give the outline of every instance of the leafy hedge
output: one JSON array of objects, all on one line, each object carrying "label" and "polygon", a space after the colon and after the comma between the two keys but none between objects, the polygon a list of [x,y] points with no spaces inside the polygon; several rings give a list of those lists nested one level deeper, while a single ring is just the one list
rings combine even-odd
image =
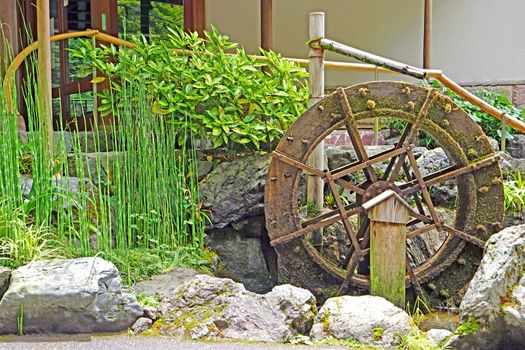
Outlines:
[{"label": "leafy hedge", "polygon": [[[105,76],[97,78],[96,83],[108,78],[111,82],[111,89],[102,90],[99,111],[103,114],[109,114],[122,102],[127,91],[126,85],[141,86],[147,93],[153,112],[182,127],[187,126],[195,135],[213,140],[214,147],[242,147],[256,148],[280,138],[285,130],[307,108],[308,90],[305,79],[308,75],[303,68],[273,52],[260,51],[269,61],[263,62],[247,55],[244,50],[214,29],[206,33],[205,38],[167,28],[169,34],[162,40],[148,42],[143,38],[134,38],[139,48],[131,49],[104,46],[93,48],[88,41],[81,47],[70,52],[72,56],[81,59],[83,72],[87,77],[95,66]],[[173,49],[185,49],[198,52],[190,56],[178,54]]]}]

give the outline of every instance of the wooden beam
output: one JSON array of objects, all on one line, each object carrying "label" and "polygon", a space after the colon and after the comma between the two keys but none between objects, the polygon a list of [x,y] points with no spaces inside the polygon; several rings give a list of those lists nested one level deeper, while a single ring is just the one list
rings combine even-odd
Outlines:
[{"label": "wooden beam", "polygon": [[184,30],[188,32],[198,32],[199,36],[204,36],[205,24],[205,0],[184,0],[183,6],[184,16]]},{"label": "wooden beam", "polygon": [[261,47],[265,50],[269,50],[273,48],[273,0],[260,0],[261,10]]},{"label": "wooden beam", "polygon": [[424,7],[424,27],[423,50],[423,69],[429,69],[431,65],[431,48],[432,26],[432,14],[433,0],[425,0]]}]

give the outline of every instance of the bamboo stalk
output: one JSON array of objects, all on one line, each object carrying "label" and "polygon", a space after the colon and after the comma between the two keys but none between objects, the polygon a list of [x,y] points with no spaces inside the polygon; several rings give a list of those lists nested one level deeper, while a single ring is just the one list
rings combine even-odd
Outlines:
[{"label": "bamboo stalk", "polygon": [[51,60],[50,25],[50,16],[49,1],[45,0],[37,0],[37,15],[38,49],[38,85],[39,117],[42,129],[45,131],[48,154],[51,160],[53,156],[53,143],[54,137],[52,119],[52,96],[51,73]]},{"label": "bamboo stalk", "polygon": [[[322,48],[310,46],[309,55],[309,74],[310,92],[309,105],[312,106],[321,100],[324,96],[324,51]],[[324,202],[323,179],[318,176],[308,176],[307,187],[307,201],[314,204],[318,210],[322,211]],[[310,41],[324,37],[325,32],[324,16],[324,12],[312,12],[309,17],[309,29]],[[313,167],[321,170],[325,168],[324,160],[325,156],[324,141],[321,141],[310,156],[309,160],[309,164]],[[312,239],[314,246],[322,246],[322,228],[312,232]]]},{"label": "bamboo stalk", "polygon": [[423,68],[426,69],[430,68],[431,62],[431,47],[432,25],[432,10],[433,4],[432,6],[433,0],[425,0],[424,11],[424,28],[423,51]]}]

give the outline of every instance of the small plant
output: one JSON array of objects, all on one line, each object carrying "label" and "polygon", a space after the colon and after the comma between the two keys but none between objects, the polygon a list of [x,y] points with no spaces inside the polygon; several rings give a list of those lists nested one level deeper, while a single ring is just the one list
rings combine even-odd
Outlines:
[{"label": "small plant", "polygon": [[144,307],[145,306],[157,307],[160,305],[160,301],[157,298],[150,296],[139,295],[141,294],[137,295],[137,300],[140,305]]},{"label": "small plant", "polygon": [[18,333],[21,337],[23,334],[24,314],[24,304],[21,304],[17,315],[17,325]]},{"label": "small plant", "polygon": [[474,333],[479,330],[479,325],[477,321],[474,317],[469,317],[467,321],[460,324],[456,329],[455,334],[462,336]]},{"label": "small plant", "polygon": [[384,329],[379,327],[377,328],[373,328],[373,333],[372,337],[374,341],[381,341],[383,337]]},{"label": "small plant", "polygon": [[504,201],[505,211],[511,213],[515,213],[519,214],[522,213],[525,203],[525,182],[521,175],[519,171],[516,173],[510,175],[510,179],[504,182]]}]

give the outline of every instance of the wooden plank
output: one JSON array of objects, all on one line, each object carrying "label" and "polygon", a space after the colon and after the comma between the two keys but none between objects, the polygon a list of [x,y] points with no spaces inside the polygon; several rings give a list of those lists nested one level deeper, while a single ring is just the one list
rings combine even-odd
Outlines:
[{"label": "wooden plank", "polygon": [[371,221],[370,232],[370,276],[371,294],[385,298],[397,306],[404,309],[405,305],[406,248],[406,225]]}]

